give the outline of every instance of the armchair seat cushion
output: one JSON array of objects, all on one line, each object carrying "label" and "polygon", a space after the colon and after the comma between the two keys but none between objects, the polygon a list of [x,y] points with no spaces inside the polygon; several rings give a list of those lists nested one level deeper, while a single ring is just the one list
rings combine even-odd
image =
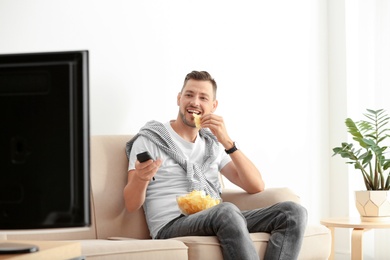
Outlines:
[{"label": "armchair seat cushion", "polygon": [[[175,240],[182,241],[188,248],[188,253],[189,259],[203,259],[224,260],[220,249],[220,245],[218,240],[216,236],[208,236],[204,237],[198,236],[189,236],[185,237],[181,237],[173,238]],[[267,243],[270,235],[266,233],[251,233],[251,237],[257,251],[259,254],[261,260],[263,256],[267,245]]]},{"label": "armchair seat cushion", "polygon": [[[329,255],[330,249],[330,243],[322,244],[325,242],[330,242],[330,236],[329,231],[326,227],[319,225],[309,225],[306,230],[302,247],[299,257],[300,260],[327,259],[326,256]],[[182,241],[188,248],[188,253],[189,259],[203,259],[224,260],[220,248],[220,244],[215,236],[202,237],[200,236],[189,236],[187,237],[181,237],[173,238],[173,240]],[[250,236],[261,259],[264,259],[264,255],[270,235],[267,233],[251,233]]]},{"label": "armchair seat cushion", "polygon": [[80,240],[82,251],[82,255],[88,259],[134,259],[138,260],[161,259],[183,260],[188,259],[187,252],[187,246],[180,241],[172,240],[152,240],[128,239],[116,240],[96,239],[94,240]]}]

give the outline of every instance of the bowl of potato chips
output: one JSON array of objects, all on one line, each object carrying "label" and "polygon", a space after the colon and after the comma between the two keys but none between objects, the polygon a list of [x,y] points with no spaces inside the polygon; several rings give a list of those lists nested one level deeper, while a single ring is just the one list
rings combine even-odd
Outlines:
[{"label": "bowl of potato chips", "polygon": [[180,210],[184,215],[190,215],[198,212],[212,207],[220,203],[221,203],[221,199],[217,199],[213,198],[209,195],[206,195],[204,191],[199,191],[195,190],[187,194],[179,196],[179,195],[176,197],[177,203]]}]

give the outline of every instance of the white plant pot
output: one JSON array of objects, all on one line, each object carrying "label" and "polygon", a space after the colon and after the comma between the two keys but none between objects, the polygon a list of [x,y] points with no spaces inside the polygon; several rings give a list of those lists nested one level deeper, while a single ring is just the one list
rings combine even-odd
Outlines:
[{"label": "white plant pot", "polygon": [[361,219],[364,221],[374,222],[381,221],[390,221],[390,191],[385,191],[381,190],[369,191],[366,190],[362,191],[355,191],[355,197],[356,207],[361,216]]}]

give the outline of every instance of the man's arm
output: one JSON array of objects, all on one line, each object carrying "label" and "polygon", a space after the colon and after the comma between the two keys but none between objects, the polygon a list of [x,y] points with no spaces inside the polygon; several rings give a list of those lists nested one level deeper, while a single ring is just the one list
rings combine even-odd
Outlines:
[{"label": "man's arm", "polygon": [[125,202],[126,209],[130,212],[136,211],[142,206],[145,200],[146,192],[147,187],[150,181],[156,173],[161,164],[161,160],[157,159],[159,160],[153,161],[154,160],[149,160],[143,163],[136,161],[135,165],[135,169],[128,171],[128,180],[127,184],[124,189],[123,193]]},{"label": "man's arm", "polygon": [[253,164],[245,155],[240,149],[231,154],[232,161],[230,162],[221,169],[221,174],[225,176],[228,180],[240,187],[249,193],[257,193],[263,191],[265,187],[265,185],[260,172],[258,170]]},{"label": "man's arm", "polygon": [[[244,153],[240,149],[230,154],[232,162],[228,163],[225,167],[221,169],[221,173],[233,183],[240,187],[249,193],[255,193],[263,191],[265,187],[265,185],[260,172],[250,159],[246,157]],[[228,134],[222,117],[213,114],[210,114],[202,116],[201,121],[201,126],[209,128],[223,146],[227,150],[233,147],[233,142]]]}]

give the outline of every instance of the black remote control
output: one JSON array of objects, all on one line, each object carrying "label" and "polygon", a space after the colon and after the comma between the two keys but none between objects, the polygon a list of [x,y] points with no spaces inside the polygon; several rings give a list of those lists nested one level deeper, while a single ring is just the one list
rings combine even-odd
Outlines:
[{"label": "black remote control", "polygon": [[[151,159],[153,160],[153,159],[149,153],[150,152],[147,151],[137,154],[137,160],[142,163],[147,161]],[[155,177],[152,178],[154,182],[155,178]]]},{"label": "black remote control", "polygon": [[137,160],[142,163],[148,160],[152,159],[152,158],[148,151],[147,151],[145,152],[144,152],[137,154]]}]

